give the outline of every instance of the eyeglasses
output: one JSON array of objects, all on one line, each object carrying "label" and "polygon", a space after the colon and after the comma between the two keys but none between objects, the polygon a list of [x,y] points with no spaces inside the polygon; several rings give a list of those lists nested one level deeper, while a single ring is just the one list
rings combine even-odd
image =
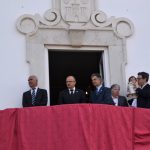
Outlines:
[{"label": "eyeglasses", "polygon": [[137,78],[137,80],[144,79],[142,78]]},{"label": "eyeglasses", "polygon": [[76,82],[74,81],[66,81],[66,83],[71,82]]}]

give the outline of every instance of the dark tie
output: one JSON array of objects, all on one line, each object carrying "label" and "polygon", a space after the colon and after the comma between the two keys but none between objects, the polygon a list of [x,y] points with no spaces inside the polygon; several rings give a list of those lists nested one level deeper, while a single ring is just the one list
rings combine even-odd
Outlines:
[{"label": "dark tie", "polygon": [[96,96],[99,92],[99,89],[97,87],[96,90]]},{"label": "dark tie", "polygon": [[35,105],[35,95],[36,97],[35,93],[35,89],[36,88],[32,89],[32,105]]},{"label": "dark tie", "polygon": [[73,95],[74,94],[72,89],[71,91],[70,89],[70,95]]}]

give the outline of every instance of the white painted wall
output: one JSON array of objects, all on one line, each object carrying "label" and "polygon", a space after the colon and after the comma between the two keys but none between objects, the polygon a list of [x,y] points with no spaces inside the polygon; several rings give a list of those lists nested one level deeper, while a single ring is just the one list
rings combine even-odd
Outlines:
[{"label": "white painted wall", "polygon": [[[29,75],[29,68],[26,62],[26,44],[25,37],[16,30],[15,22],[18,17],[24,14],[33,14],[38,13],[42,16],[46,10],[51,9],[51,0],[39,0],[41,1],[33,0],[14,0],[12,1],[8,0],[0,1],[0,16],[1,20],[0,33],[1,37],[0,44],[0,89],[0,109],[10,108],[17,107],[21,107],[22,93],[28,89],[27,79]],[[150,22],[149,18],[150,8],[150,1],[148,0],[140,1],[142,0],[97,0],[98,5],[100,10],[104,11],[108,17],[112,16],[119,17],[125,17],[129,19],[134,23],[135,27],[135,32],[133,36],[127,40],[127,49],[128,63],[126,67],[126,79],[131,75],[136,75],[140,71],[145,71],[150,73],[150,66],[149,68],[150,60],[150,46],[149,42],[150,28]]]},{"label": "white painted wall", "polygon": [[25,37],[16,30],[16,21],[18,17],[24,14],[33,14],[38,13],[42,15],[43,15],[45,11],[51,8],[51,1],[49,0],[11,0],[13,1],[7,0],[3,0],[5,1],[0,1],[0,17],[1,21],[0,26],[0,59],[0,109],[3,109],[13,107],[21,107],[22,101],[22,93],[28,89],[27,79],[29,75],[29,68],[27,63],[26,62],[26,44]]},{"label": "white painted wall", "polygon": [[132,75],[137,75],[137,72],[144,71],[150,73],[150,44],[149,40],[150,30],[150,21],[149,17],[150,9],[150,1],[148,0],[143,0],[145,1],[139,0],[131,0],[133,1],[127,0],[98,0],[99,5],[100,7],[99,8],[103,11],[109,16],[121,17],[125,17],[131,20],[133,23],[135,27],[135,31],[134,35],[127,40],[127,61],[128,63],[126,67],[126,78],[127,78]]}]

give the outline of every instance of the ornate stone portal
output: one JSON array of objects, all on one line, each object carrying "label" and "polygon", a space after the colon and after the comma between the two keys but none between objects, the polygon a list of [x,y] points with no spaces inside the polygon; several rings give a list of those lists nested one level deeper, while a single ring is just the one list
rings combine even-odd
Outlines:
[{"label": "ornate stone portal", "polygon": [[109,64],[106,66],[104,66],[105,82],[109,87],[109,84],[118,83],[121,87],[121,91],[124,95],[126,90],[125,70],[125,66],[127,62],[126,55],[126,39],[133,34],[133,24],[129,19],[123,18],[108,17],[105,13],[99,10],[95,10],[96,8],[95,0],[53,0],[53,5],[52,9],[46,11],[43,18],[39,14],[31,15],[25,14],[18,18],[17,23],[17,29],[22,33],[26,35],[27,47],[26,52],[27,50],[27,61],[30,67],[30,74],[36,74],[39,79],[39,83],[41,87],[46,88],[47,83],[49,81],[47,73],[48,73],[48,65],[46,61],[48,56],[47,53],[49,49],[57,50],[61,50],[68,51],[72,50],[77,51],[93,51],[98,50],[103,52],[106,57],[103,64]]}]

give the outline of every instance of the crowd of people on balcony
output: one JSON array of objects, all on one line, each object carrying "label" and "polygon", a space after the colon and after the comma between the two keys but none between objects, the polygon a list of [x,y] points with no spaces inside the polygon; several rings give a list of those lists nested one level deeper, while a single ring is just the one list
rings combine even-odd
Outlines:
[{"label": "crowd of people on balcony", "polygon": [[[117,106],[133,107],[150,108],[150,86],[148,83],[149,78],[149,74],[145,72],[140,72],[137,74],[137,78],[134,76],[129,77],[128,81],[127,90],[127,94],[123,96],[121,95],[120,94],[120,85],[116,84],[112,84],[110,88],[104,86],[103,80],[100,74],[94,72],[91,76],[91,81],[93,85],[95,88],[90,93],[88,100],[84,91],[80,89],[76,88],[76,82],[77,82],[75,77],[71,75],[66,77],[66,86],[67,88],[59,93],[58,103],[59,105],[64,104],[71,104],[84,103],[103,104],[107,104]],[[33,75],[28,78],[28,83],[30,87],[30,90],[23,93],[22,103],[23,107],[44,106],[48,105],[47,104],[48,99],[47,92],[45,89],[40,89],[38,86],[38,78],[34,75]]]}]

